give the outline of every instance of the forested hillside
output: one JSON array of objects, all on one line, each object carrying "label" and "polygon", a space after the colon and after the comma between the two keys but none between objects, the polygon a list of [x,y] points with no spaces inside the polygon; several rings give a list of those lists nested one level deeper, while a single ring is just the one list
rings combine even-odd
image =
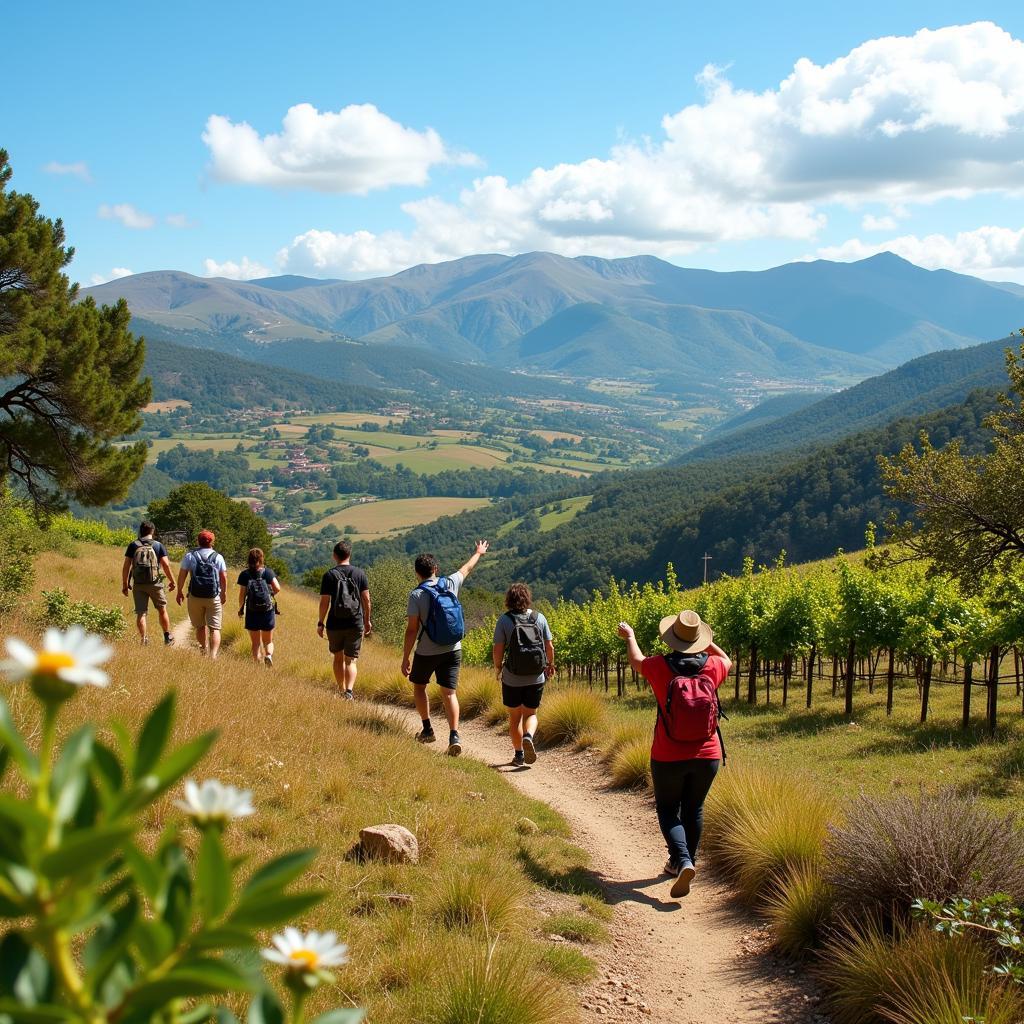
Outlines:
[{"label": "forested hillside", "polygon": [[[684,454],[677,461],[690,462],[717,459],[743,453],[790,452],[834,440],[905,417],[925,414],[964,400],[976,388],[996,388],[1005,384],[1005,351],[1010,341],[1004,339],[962,349],[938,352],[920,357],[882,375],[869,379],[767,423],[753,422],[744,429],[728,433]],[[760,405],[747,414],[756,418]]]},{"label": "forested hillside", "polygon": [[[988,436],[980,424],[996,404],[994,390],[978,390],[964,402],[927,415],[905,418],[773,465],[759,455],[740,455],[706,464],[693,464],[617,475],[598,485],[591,502],[570,523],[546,533],[519,531],[498,542],[473,579],[475,584],[500,589],[513,579],[528,579],[543,596],[584,596],[612,576],[641,582],[661,578],[667,562],[673,562],[684,586],[700,581],[704,551],[712,555],[712,575],[739,570],[746,555],[769,563],[784,549],[792,560],[809,560],[830,555],[837,549],[862,547],[867,522],[882,523],[893,504],[882,493],[876,456],[895,452],[926,429],[937,446],[958,437],[967,451],[980,447]],[[394,542],[360,547],[360,556],[371,559],[433,549],[447,566],[457,563],[469,537],[493,530],[502,510],[497,506],[422,526]]]}]

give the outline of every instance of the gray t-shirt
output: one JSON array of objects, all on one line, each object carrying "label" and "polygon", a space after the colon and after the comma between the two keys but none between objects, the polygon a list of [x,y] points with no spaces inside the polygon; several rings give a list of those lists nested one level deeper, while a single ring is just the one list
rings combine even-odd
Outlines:
[{"label": "gray t-shirt", "polygon": [[[418,616],[421,624],[421,632],[414,653],[427,656],[442,654],[461,649],[461,641],[451,645],[440,645],[431,640],[422,626],[428,618],[430,609],[430,596],[426,591],[417,588],[411,592],[408,602],[407,616]],[[447,577],[440,577],[447,580],[449,589],[457,596],[464,578],[460,572],[456,572]],[[438,578],[434,577],[424,582],[437,584]]]},{"label": "gray t-shirt", "polygon": [[[506,665],[502,668],[502,681],[504,685],[512,687],[521,687],[543,685],[547,678],[543,672],[538,675],[521,675],[510,672]],[[502,614],[498,619],[495,627],[493,643],[508,645],[515,624],[508,614]],[[540,613],[536,613],[537,623],[546,642],[551,642],[553,638],[549,625],[544,615]]]}]

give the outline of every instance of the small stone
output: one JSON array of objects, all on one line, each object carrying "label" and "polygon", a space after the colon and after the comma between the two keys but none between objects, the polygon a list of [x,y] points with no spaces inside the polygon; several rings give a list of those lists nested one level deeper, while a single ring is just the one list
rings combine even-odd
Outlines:
[{"label": "small stone", "polygon": [[565,942],[566,940],[563,936],[555,934],[549,934],[545,937],[550,941],[555,942]]},{"label": "small stone", "polygon": [[470,791],[466,794],[468,798],[475,800],[484,800],[486,795],[482,792],[474,791]]},{"label": "small stone", "polygon": [[522,835],[539,833],[540,829],[539,825],[531,819],[527,817],[521,817],[516,824],[516,829],[518,833]]},{"label": "small stone", "polygon": [[412,905],[415,897],[411,894],[401,893],[388,893],[383,895],[386,901],[390,904],[396,906],[404,907]]},{"label": "small stone", "polygon": [[360,831],[360,847],[362,854],[366,859],[397,863],[418,863],[419,857],[416,835],[403,826],[395,824],[384,824],[365,828]]}]

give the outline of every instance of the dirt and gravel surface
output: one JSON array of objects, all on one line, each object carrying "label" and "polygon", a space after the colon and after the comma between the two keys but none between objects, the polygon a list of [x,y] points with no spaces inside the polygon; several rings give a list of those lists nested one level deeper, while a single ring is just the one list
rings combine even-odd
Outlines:
[{"label": "dirt and gravel surface", "polygon": [[575,841],[591,854],[593,872],[615,910],[611,944],[596,951],[601,967],[599,976],[582,994],[585,1021],[654,1021],[669,1024],[733,1024],[817,1024],[826,1020],[818,1009],[818,995],[799,967],[772,956],[765,928],[732,899],[728,887],[705,872],[699,872],[690,895],[681,901],[669,899],[669,879],[661,873],[667,855],[651,804],[644,795],[607,790],[600,765],[592,754],[542,749],[534,767],[513,768],[507,735],[470,721],[460,728],[466,755],[484,760],[530,797],[546,802],[570,821]]}]

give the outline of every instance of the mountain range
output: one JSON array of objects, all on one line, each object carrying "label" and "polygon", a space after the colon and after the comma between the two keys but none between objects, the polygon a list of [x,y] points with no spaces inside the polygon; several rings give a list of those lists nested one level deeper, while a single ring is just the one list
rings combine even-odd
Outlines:
[{"label": "mountain range", "polygon": [[583,377],[654,379],[668,375],[704,386],[747,376],[843,383],[877,374],[930,351],[968,346],[1000,336],[1024,321],[1024,295],[1020,290],[945,271],[927,271],[887,252],[855,263],[801,262],[757,272],[718,272],[682,268],[647,255],[613,260],[585,256],[570,258],[539,252],[515,256],[479,255],[434,265],[418,266],[386,278],[358,281],[327,281],[289,276],[242,282],[163,271],[134,275],[82,291],[103,303],[125,297],[140,331],[159,329],[169,339],[249,356],[285,341],[356,339],[368,345],[420,349],[450,360]]}]

